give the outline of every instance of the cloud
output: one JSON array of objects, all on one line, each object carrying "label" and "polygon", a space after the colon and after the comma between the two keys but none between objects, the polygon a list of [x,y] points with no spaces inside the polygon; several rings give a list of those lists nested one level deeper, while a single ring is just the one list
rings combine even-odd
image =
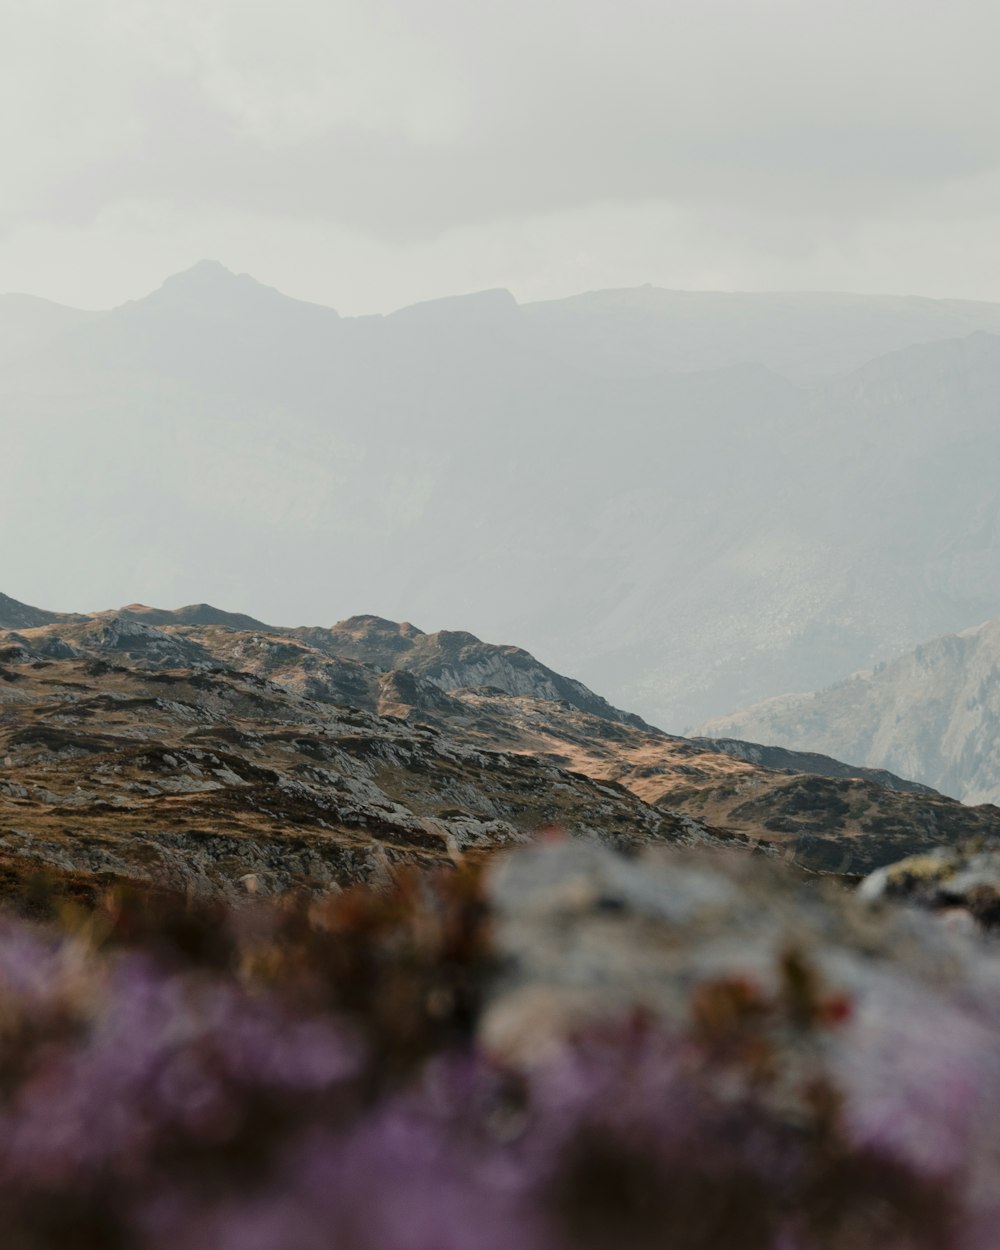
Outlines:
[{"label": "cloud", "polygon": [[846,230],[870,236],[887,220],[965,220],[1000,167],[994,47],[1000,42],[1000,12],[990,0],[954,0],[947,10],[927,0],[655,0],[512,0],[490,6],[450,0],[192,0],[11,0],[0,16],[0,152],[6,178],[0,224],[9,241],[33,231],[96,231],[131,204],[151,217],[189,221],[255,217],[263,236],[280,222],[305,234],[362,240],[373,250],[427,253],[440,241],[494,230],[500,251],[525,223],[609,213],[693,217],[729,222],[748,238],[787,237],[789,255],[803,236],[822,246]]}]

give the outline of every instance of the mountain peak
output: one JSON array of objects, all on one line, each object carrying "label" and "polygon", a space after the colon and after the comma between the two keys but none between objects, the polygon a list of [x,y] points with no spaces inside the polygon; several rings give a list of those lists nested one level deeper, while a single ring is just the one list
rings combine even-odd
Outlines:
[{"label": "mountain peak", "polygon": [[203,258],[191,266],[167,278],[166,283],[182,282],[223,283],[239,282],[244,284],[251,283],[256,286],[262,285],[248,273],[236,273],[214,258]]},{"label": "mountain peak", "polygon": [[336,623],[330,631],[348,634],[377,634],[406,636],[423,635],[422,631],[409,622],[397,622],[372,614],[358,614]]},{"label": "mountain peak", "polygon": [[167,278],[155,294],[171,293],[188,296],[210,295],[237,290],[243,295],[252,291],[272,291],[247,273],[235,273],[215,259],[202,259],[194,265]]},{"label": "mountain peak", "polygon": [[249,273],[236,273],[215,259],[202,259],[192,266],[167,278],[159,288],[146,297],[124,307],[135,307],[136,303],[146,307],[188,313],[195,308],[223,314],[261,312],[269,316],[274,309],[300,316],[340,319],[335,309],[296,299],[260,282]]}]

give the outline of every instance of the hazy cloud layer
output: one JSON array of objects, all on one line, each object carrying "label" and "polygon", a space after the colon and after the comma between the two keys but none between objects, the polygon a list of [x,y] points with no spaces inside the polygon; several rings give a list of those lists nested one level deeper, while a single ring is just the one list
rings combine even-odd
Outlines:
[{"label": "hazy cloud layer", "polygon": [[491,6],[455,0],[171,0],[10,0],[0,12],[0,148],[5,180],[0,205],[0,290],[21,288],[70,302],[102,305],[142,293],[166,274],[208,253],[294,293],[358,312],[462,289],[506,284],[525,298],[648,280],[672,286],[819,286],[1000,297],[1000,139],[995,51],[1000,41],[1000,9],[990,0],[840,0],[513,0]]}]

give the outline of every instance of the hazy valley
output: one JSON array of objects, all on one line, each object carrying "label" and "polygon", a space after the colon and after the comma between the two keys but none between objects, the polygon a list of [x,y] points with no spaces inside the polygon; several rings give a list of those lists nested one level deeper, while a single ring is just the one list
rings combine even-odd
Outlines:
[{"label": "hazy valley", "polygon": [[[997,305],[866,296],[689,294],[640,288],[521,307],[503,291],[425,303],[385,317],[343,318],[205,262],[145,298],[100,315],[0,300],[0,316],[14,326],[0,383],[7,475],[0,513],[6,531],[25,535],[5,555],[8,582],[51,602],[50,585],[88,609],[154,588],[179,602],[211,594],[280,623],[345,617],[362,604],[379,615],[514,639],[649,720],[674,732],[786,690],[811,690],[902,652],[920,640],[1000,614],[1000,582],[993,553],[1000,525],[994,393],[1000,380],[1000,309]],[[42,545],[50,554],[43,573],[31,553]]]}]

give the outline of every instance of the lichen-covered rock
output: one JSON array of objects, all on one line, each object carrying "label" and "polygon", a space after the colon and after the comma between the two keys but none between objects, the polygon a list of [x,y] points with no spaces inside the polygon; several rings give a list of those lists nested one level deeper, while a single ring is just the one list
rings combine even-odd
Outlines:
[{"label": "lichen-covered rock", "polygon": [[926,854],[913,856],[879,869],[869,875],[859,886],[860,896],[868,901],[887,900],[906,902],[939,911],[961,910],[986,929],[1000,929],[1000,849],[939,848]]}]

